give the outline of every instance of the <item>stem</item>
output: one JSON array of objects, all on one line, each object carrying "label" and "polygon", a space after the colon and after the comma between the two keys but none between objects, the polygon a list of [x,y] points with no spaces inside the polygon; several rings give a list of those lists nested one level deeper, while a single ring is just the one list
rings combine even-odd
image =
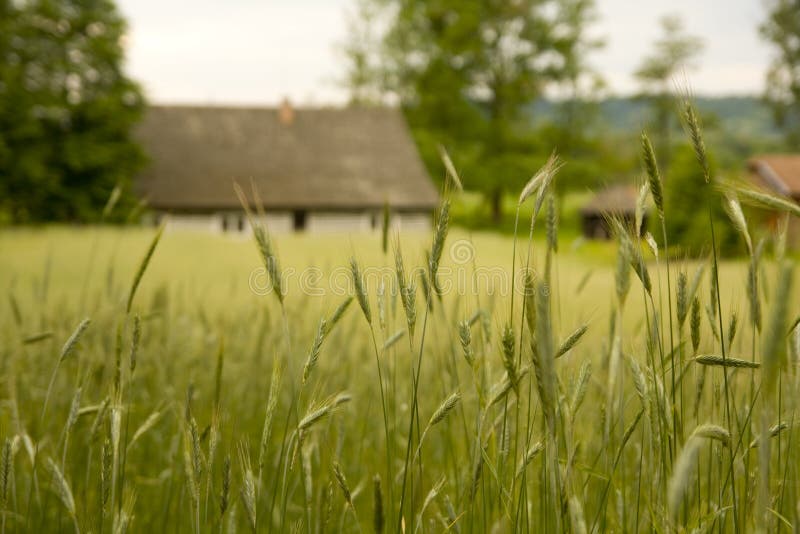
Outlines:
[{"label": "stem", "polygon": [[[673,323],[673,315],[671,298],[672,294],[671,288],[670,269],[670,265],[667,235],[665,221],[665,216],[662,215],[661,219],[662,237],[663,235],[665,253],[668,302],[669,331],[670,345],[670,358],[671,370],[672,392],[673,428],[673,433],[676,437],[676,442],[678,435],[677,428],[678,422],[675,399],[676,390],[674,352]],[[683,441],[681,436],[681,442]]]},{"label": "stem", "polygon": [[[723,360],[727,357],[726,353],[724,335],[724,329],[722,319],[721,298],[719,288],[719,277],[715,233],[712,214],[709,208],[709,220],[712,238],[714,269],[715,281],[716,289],[715,293],[717,302],[720,337],[720,342]],[[728,379],[727,367],[723,365],[723,372],[725,393],[726,411],[726,421],[729,431],[733,429],[731,422],[730,395]],[[738,534],[739,530],[735,482],[732,477],[731,484],[733,503],[734,531]],[[734,457],[732,453],[730,455],[730,468],[732,473],[734,466]]]},{"label": "stem", "polygon": [[[426,335],[428,319],[430,311],[430,303],[432,296],[430,293],[426,298],[426,308],[423,324],[417,360],[416,369],[412,368],[412,393],[411,416],[409,422],[405,460],[403,472],[403,480],[401,490],[401,496],[397,524],[397,532],[403,532],[403,511],[405,500],[405,492],[407,483],[408,469],[412,444],[413,428],[417,407],[419,376],[421,369],[423,352]],[[412,521],[411,527],[413,530],[413,513],[411,521]]]},{"label": "stem", "polygon": [[377,371],[378,374],[384,423],[385,439],[387,481],[392,481],[391,458],[390,450],[391,442],[389,432],[388,414],[384,391],[382,374],[379,351],[377,345],[374,329],[372,324],[370,323],[370,329],[376,361]]}]

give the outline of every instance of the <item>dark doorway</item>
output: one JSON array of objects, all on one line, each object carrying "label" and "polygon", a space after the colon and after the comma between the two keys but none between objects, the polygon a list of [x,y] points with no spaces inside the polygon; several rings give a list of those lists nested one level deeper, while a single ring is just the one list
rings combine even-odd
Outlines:
[{"label": "dark doorway", "polygon": [[307,212],[303,210],[298,210],[293,212],[293,229],[296,231],[302,231],[306,229],[307,217]]}]

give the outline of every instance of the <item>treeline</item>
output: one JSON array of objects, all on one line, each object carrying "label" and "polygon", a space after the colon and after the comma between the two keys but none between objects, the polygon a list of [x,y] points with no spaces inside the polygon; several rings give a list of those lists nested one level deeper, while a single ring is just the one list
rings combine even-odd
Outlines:
[{"label": "treeline", "polygon": [[[637,94],[628,99],[607,100],[603,75],[591,68],[590,55],[605,44],[591,31],[598,14],[594,0],[548,0],[540,2],[461,0],[360,0],[352,17],[344,51],[349,65],[345,81],[355,105],[400,102],[432,176],[441,177],[437,143],[445,145],[458,165],[468,189],[482,193],[489,217],[485,223],[499,225],[504,221],[504,198],[519,187],[548,157],[554,147],[566,162],[559,184],[560,190],[583,190],[622,180],[635,183],[640,172],[639,135],[643,129],[649,133],[668,185],[668,196],[676,207],[703,200],[689,184],[697,183],[696,169],[675,112],[681,102],[691,97],[691,87],[675,87],[679,81],[689,79],[704,45],[704,37],[688,34],[678,16],[663,16],[654,41],[633,73],[640,86]],[[797,126],[800,79],[800,52],[793,56],[785,54],[776,59],[770,74],[770,91],[763,104],[737,102],[732,105],[753,113],[758,129],[746,120],[729,121],[730,107],[699,105],[701,121],[708,135],[713,173],[740,173],[745,159],[756,152],[785,147],[781,133],[791,140],[793,126]],[[760,31],[781,50],[800,35],[800,16],[786,8],[792,0],[777,0],[769,4],[770,15]],[[688,249],[703,245],[703,222],[690,213],[672,218]],[[781,120],[779,134],[769,126],[772,113]]]}]

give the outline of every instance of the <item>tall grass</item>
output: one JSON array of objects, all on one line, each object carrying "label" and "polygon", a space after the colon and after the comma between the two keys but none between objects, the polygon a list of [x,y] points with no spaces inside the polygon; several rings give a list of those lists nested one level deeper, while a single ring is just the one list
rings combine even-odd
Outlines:
[{"label": "tall grass", "polygon": [[[800,382],[800,322],[793,260],[785,249],[785,235],[768,235],[749,225],[746,206],[754,204],[797,217],[795,204],[740,184],[716,183],[708,173],[706,146],[692,104],[684,101],[681,111],[709,196],[724,207],[740,237],[747,260],[734,270],[718,259],[713,211],[709,209],[709,257],[700,261],[681,259],[670,246],[665,221],[678,206],[665,205],[664,182],[647,135],[640,139],[647,184],[641,188],[633,227],[611,219],[618,255],[615,267],[594,266],[592,279],[561,280],[556,185],[561,161],[553,155],[521,191],[518,204],[533,203],[533,216],[502,252],[514,275],[511,295],[448,291],[450,206],[461,185],[454,162],[441,151],[447,182],[426,249],[417,251],[393,236],[394,259],[388,260],[388,220],[374,246],[386,262],[377,281],[370,266],[354,260],[345,268],[350,295],[315,297],[298,292],[283,280],[275,239],[237,186],[250,218],[257,253],[272,296],[240,298],[233,289],[220,307],[203,306],[179,271],[165,287],[152,284],[147,273],[163,249],[177,242],[158,229],[124,281],[88,286],[85,300],[43,301],[37,283],[28,298],[21,286],[8,287],[10,312],[0,315],[3,397],[0,407],[0,505],[3,532],[117,532],[150,530],[160,532],[633,532],[778,532],[800,524],[796,414]],[[648,233],[640,239],[648,197],[653,197],[660,244]],[[461,265],[468,280],[479,277],[476,257]],[[594,319],[597,310],[607,310],[608,323]]]}]

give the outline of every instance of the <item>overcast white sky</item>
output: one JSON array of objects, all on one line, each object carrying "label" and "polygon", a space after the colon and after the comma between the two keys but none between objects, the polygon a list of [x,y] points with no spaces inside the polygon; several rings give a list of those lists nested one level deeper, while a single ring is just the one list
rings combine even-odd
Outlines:
[{"label": "overcast white sky", "polygon": [[[151,100],[158,103],[276,104],[285,96],[298,103],[333,104],[345,102],[346,95],[336,82],[344,67],[336,46],[345,39],[345,11],[352,8],[353,0],[117,0],[130,25],[128,40],[128,71],[144,85]],[[764,74],[771,51],[758,35],[757,28],[766,15],[763,0],[596,0],[600,19],[592,32],[606,39],[606,47],[595,53],[592,62],[603,75],[613,93],[626,94],[637,88],[631,74],[658,34],[657,18],[670,12],[681,15],[690,33],[705,36],[705,45],[697,70],[687,73],[695,94],[756,94],[762,90]]]}]

